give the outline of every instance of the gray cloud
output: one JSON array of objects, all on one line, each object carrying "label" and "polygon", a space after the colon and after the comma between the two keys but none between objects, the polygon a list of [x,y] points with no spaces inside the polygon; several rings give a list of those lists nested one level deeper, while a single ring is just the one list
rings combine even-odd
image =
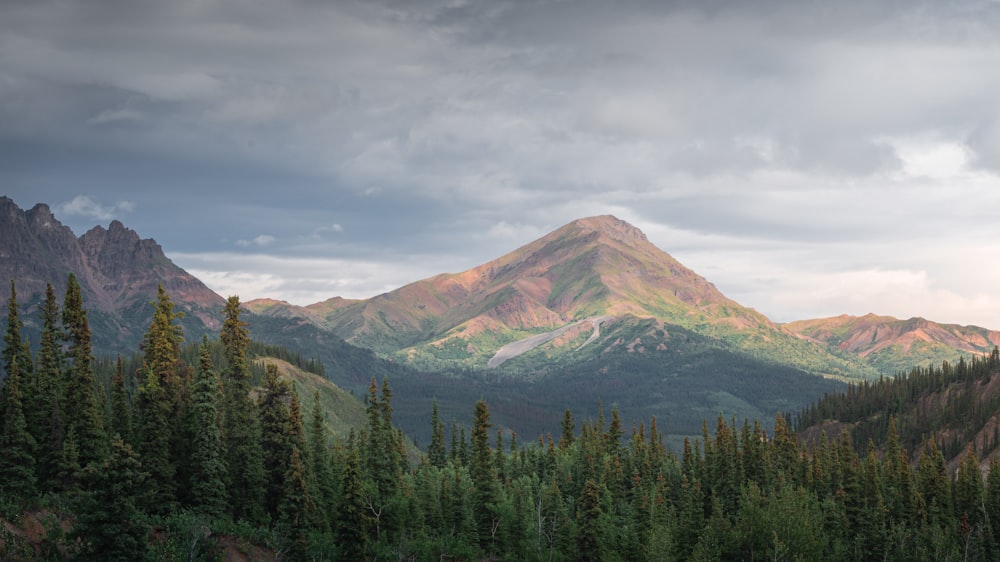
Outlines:
[{"label": "gray cloud", "polygon": [[[141,2],[44,0],[0,4],[0,186],[22,206],[90,198],[56,213],[77,231],[126,213],[128,225],[180,255],[229,252],[239,255],[393,263],[414,255],[441,257],[411,264],[406,273],[423,274],[471,267],[580,216],[611,212],[644,227],[655,241],[731,292],[780,316],[808,316],[835,298],[807,292],[818,279],[868,279],[863,272],[887,270],[931,298],[940,289],[961,296],[985,293],[987,285],[957,280],[947,248],[988,252],[981,241],[995,239],[1000,141],[995,95],[1000,87],[1000,4],[985,2],[740,2],[372,1],[253,3],[237,0]],[[378,277],[390,268],[373,265],[349,285],[355,294],[404,281]],[[784,300],[763,297],[775,271],[788,280]],[[120,201],[135,202],[134,209],[113,208]]]}]

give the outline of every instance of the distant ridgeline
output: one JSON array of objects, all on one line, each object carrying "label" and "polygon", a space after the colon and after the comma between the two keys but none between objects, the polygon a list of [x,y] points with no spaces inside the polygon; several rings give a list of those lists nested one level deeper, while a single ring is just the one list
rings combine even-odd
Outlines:
[{"label": "distant ridgeline", "polygon": [[60,308],[50,289],[43,309],[41,346],[34,354],[24,342],[15,291],[12,286],[2,360],[5,377],[0,399],[0,560],[215,560],[236,555],[272,560],[476,559],[559,560],[864,560],[989,559],[1000,547],[1000,462],[992,460],[984,483],[978,452],[996,446],[972,443],[951,476],[937,438],[927,439],[915,464],[906,452],[896,420],[909,440],[915,429],[964,420],[966,436],[993,423],[1000,354],[914,372],[899,380],[862,383],[804,410],[798,422],[840,419],[879,441],[860,457],[848,432],[802,442],[779,413],[769,435],[760,422],[716,420],[715,432],[684,440],[679,456],[668,451],[655,417],[627,428],[616,407],[580,425],[568,408],[557,430],[526,442],[494,425],[486,401],[469,402],[470,425],[452,423],[449,440],[435,403],[430,410],[428,450],[413,458],[393,420],[392,388],[372,378],[359,427],[332,441],[323,426],[327,411],[316,396],[308,413],[281,368],[287,361],[268,358],[262,371],[251,362],[251,348],[309,366],[309,360],[252,343],[236,296],[227,301],[218,341],[185,347],[171,300],[161,288],[139,353],[95,369],[86,314],[73,276]]}]

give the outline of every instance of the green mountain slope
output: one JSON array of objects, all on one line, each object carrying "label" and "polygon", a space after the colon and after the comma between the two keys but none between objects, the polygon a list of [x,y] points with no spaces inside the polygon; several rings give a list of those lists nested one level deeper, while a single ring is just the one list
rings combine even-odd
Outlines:
[{"label": "green mountain slope", "polygon": [[316,394],[318,391],[320,403],[325,419],[325,426],[331,435],[345,439],[353,429],[356,433],[365,427],[367,421],[364,403],[350,392],[339,387],[324,377],[303,370],[286,361],[271,357],[263,357],[256,360],[266,364],[276,365],[281,376],[291,381],[300,401],[304,419],[308,422],[314,407]]}]

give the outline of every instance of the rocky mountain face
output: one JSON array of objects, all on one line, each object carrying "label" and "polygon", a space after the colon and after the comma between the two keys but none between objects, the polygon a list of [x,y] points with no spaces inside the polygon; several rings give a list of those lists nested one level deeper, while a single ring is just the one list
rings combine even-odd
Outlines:
[{"label": "rocky mountain face", "polygon": [[[15,280],[19,304],[28,312],[22,316],[29,331],[39,322],[32,310],[44,299],[46,283],[52,283],[60,302],[65,292],[66,281],[70,271],[77,276],[88,312],[96,348],[106,352],[135,349],[148,324],[158,284],[162,284],[173,300],[177,309],[186,315],[182,322],[188,339],[196,338],[207,331],[217,329],[224,299],[212,291],[200,281],[172,263],[153,239],[140,239],[137,233],[116,220],[107,227],[97,226],[79,237],[55,218],[47,205],[39,204],[24,212],[9,198],[0,196],[0,279]],[[0,303],[6,304],[10,291],[6,287],[0,294]]]},{"label": "rocky mountain face", "polygon": [[915,366],[940,365],[944,361],[954,362],[961,353],[972,355],[988,355],[1000,342],[1000,332],[979,327],[937,323],[921,318],[899,319],[892,317],[869,314],[861,317],[845,315],[830,318],[798,321],[784,325],[787,329],[808,339],[832,346],[841,351],[856,355],[883,374],[893,375],[906,371]]}]

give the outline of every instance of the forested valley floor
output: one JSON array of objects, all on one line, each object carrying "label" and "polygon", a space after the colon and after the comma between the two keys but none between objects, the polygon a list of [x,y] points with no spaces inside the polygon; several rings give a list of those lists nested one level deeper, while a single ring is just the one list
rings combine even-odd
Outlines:
[{"label": "forested valley floor", "polygon": [[[185,345],[171,299],[161,288],[137,356],[108,363],[95,360],[79,286],[72,275],[61,306],[50,288],[40,318],[44,326],[40,347],[34,353],[23,338],[13,282],[2,359],[5,376],[0,403],[0,560],[224,560],[237,553],[272,560],[1000,560],[1000,466],[993,460],[985,477],[971,446],[952,475],[936,438],[920,442],[918,455],[909,454],[912,430],[902,441],[890,408],[863,444],[846,433],[805,446],[780,414],[770,435],[757,422],[720,419],[676,454],[667,450],[655,420],[625,428],[616,408],[584,420],[568,410],[553,433],[526,440],[494,428],[486,401],[469,404],[469,425],[447,427],[431,412],[432,438],[426,450],[416,454],[394,422],[390,381],[371,378],[363,427],[336,438],[328,433],[320,399],[307,414],[298,395],[274,365],[255,356],[237,297],[228,300],[219,339]],[[829,396],[799,416],[819,421],[842,414],[852,402]],[[870,416],[880,397],[918,387],[919,372],[909,378],[915,387],[872,386],[860,407]],[[996,375],[1000,360],[995,354],[964,367],[979,377]]]}]

